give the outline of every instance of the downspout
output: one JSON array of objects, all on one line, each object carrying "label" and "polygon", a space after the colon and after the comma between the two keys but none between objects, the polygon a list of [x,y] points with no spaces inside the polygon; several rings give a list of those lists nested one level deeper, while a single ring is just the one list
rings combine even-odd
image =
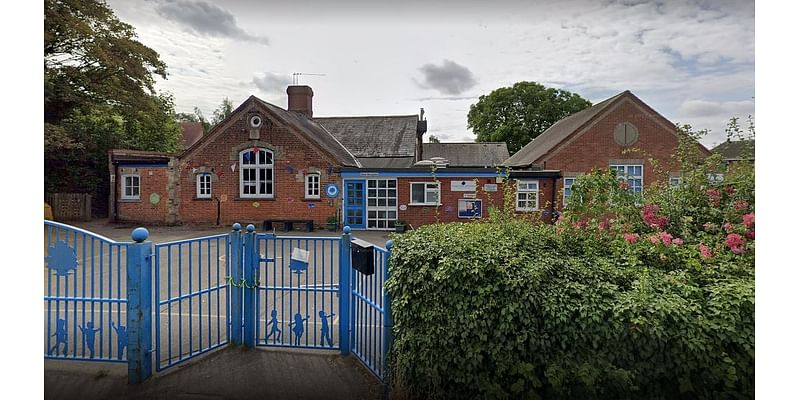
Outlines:
[{"label": "downspout", "polygon": [[111,186],[110,190],[113,209],[112,222],[117,224],[118,220],[118,205],[116,193],[117,184],[119,174],[118,171],[119,167],[117,162],[113,162],[114,170],[114,182],[111,182]]},{"label": "downspout", "polygon": [[214,197],[217,203],[217,209],[216,226],[220,226],[221,206],[220,198],[217,196]]},{"label": "downspout", "polygon": [[551,200],[550,211],[550,222],[552,225],[555,221],[554,218],[555,208],[556,194],[557,184],[556,184],[558,177],[554,176],[553,175],[552,180]]}]

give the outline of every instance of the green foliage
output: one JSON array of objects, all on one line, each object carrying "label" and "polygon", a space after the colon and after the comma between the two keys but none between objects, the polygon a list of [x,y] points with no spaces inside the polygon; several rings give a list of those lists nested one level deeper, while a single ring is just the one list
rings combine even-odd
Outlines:
[{"label": "green foliage", "polygon": [[500,88],[480,97],[477,103],[471,105],[467,118],[469,126],[477,136],[476,142],[506,142],[509,151],[512,155],[560,119],[591,106],[591,103],[578,95],[565,90],[549,88],[535,82],[523,82],[515,83],[512,87]]},{"label": "green foliage", "polygon": [[[395,338],[392,362],[395,389],[414,398],[562,398],[601,399],[754,398],[755,301],[754,178],[752,163],[721,166],[717,157],[695,157],[697,133],[687,128],[678,155],[683,169],[682,182],[677,188],[658,183],[647,188],[642,196],[631,194],[611,171],[597,171],[576,180],[568,209],[555,226],[512,217],[503,207],[493,211],[488,222],[426,225],[394,240],[387,290],[391,296]],[[722,171],[726,172],[723,181],[709,180],[707,174]],[[732,234],[744,239],[742,244],[729,240]]]},{"label": "green foliage", "polygon": [[218,108],[214,110],[211,122],[211,127],[215,126],[221,122],[230,115],[233,111],[233,105],[231,101],[226,97],[222,101]]},{"label": "green foliage", "polygon": [[105,3],[97,1],[47,0],[45,6],[44,54],[45,112],[44,147],[45,163],[45,190],[49,192],[63,191],[92,193],[96,213],[105,213],[108,194],[108,149],[123,148],[170,152],[176,150],[181,131],[174,118],[174,102],[172,96],[154,91],[155,75],[166,79],[166,67],[156,52],[137,41],[133,27],[119,20]]}]

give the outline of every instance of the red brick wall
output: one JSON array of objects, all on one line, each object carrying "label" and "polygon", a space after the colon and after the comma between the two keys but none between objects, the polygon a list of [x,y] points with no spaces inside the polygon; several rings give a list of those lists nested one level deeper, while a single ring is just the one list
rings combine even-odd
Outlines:
[{"label": "red brick wall", "polygon": [[[398,218],[415,227],[436,222],[437,218],[436,206],[424,206],[410,205],[411,182],[433,182],[434,178],[398,178],[398,205],[407,205],[407,211],[398,210]],[[440,178],[441,207],[439,205],[438,216],[438,222],[467,222],[472,219],[458,218],[458,199],[467,198],[463,196],[471,192],[451,191],[451,181],[473,180],[469,178]],[[500,207],[503,203],[504,184],[497,184],[497,192],[487,192],[482,189],[485,184],[496,184],[496,178],[484,178],[478,178],[477,199],[482,199],[482,219],[488,218],[489,206]],[[539,179],[539,204],[540,210],[546,210],[552,195],[553,184],[550,178]]]},{"label": "red brick wall", "polygon": [[[116,183],[118,221],[125,222],[127,221],[158,224],[167,223],[168,199],[168,169],[164,167],[139,167],[135,168],[125,167],[120,167],[115,178]],[[140,200],[120,200],[123,184],[122,175],[130,173],[138,173],[140,177]],[[158,204],[151,204],[151,194],[157,194],[159,198]]]},{"label": "red brick wall", "polygon": [[[264,124],[260,131],[258,140],[249,139],[249,130],[246,119],[247,112],[254,110],[256,105],[246,110],[212,141],[180,160],[178,199],[180,203],[178,220],[184,223],[215,223],[217,216],[217,202],[213,198],[219,197],[221,201],[221,223],[226,225],[234,222],[247,223],[256,223],[258,229],[262,220],[284,218],[313,219],[317,226],[325,225],[327,217],[335,213],[337,204],[325,197],[324,188],[327,183],[340,183],[338,168],[319,151],[261,110],[261,115],[271,122]],[[239,179],[240,169],[238,157],[238,151],[256,145],[273,150],[273,161],[274,197],[270,199],[264,198],[240,198]],[[321,200],[306,200],[303,171],[317,170],[321,173],[320,186]],[[200,172],[212,173],[212,199],[196,199],[196,175]],[[231,165],[235,165],[235,170],[231,171]],[[313,204],[315,208],[309,208],[309,204]]]},{"label": "red brick wall", "polygon": [[[567,142],[535,162],[547,169],[560,170],[562,175],[567,177],[577,175],[574,173],[588,173],[594,168],[608,168],[611,160],[641,160],[644,168],[643,177],[645,187],[656,181],[667,181],[669,172],[677,172],[681,169],[672,159],[673,153],[677,150],[678,142],[677,136],[669,130],[668,123],[654,115],[648,113],[631,99],[624,99],[584,133],[567,138]],[[626,148],[614,142],[613,133],[617,124],[627,121],[638,127],[639,139],[632,145]],[[557,190],[557,203],[560,208],[562,204],[563,180],[559,179]],[[658,160],[660,170],[664,172],[659,174],[648,160],[652,158]]]}]

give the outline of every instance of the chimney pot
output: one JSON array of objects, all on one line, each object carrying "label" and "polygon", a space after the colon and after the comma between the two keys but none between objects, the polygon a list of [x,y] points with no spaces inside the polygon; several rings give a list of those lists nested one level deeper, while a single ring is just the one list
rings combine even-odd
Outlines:
[{"label": "chimney pot", "polygon": [[304,85],[293,85],[287,87],[288,103],[288,110],[302,113],[311,119],[313,116],[312,101],[313,95],[313,91],[311,87]]}]

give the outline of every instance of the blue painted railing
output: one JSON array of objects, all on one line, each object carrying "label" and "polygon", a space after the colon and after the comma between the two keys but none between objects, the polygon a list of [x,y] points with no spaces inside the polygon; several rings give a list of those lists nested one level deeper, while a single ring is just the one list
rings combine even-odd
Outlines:
[{"label": "blue painted railing", "polygon": [[232,258],[229,243],[235,242],[239,232],[155,244],[155,295],[156,301],[155,326],[156,338],[155,342],[156,370],[160,371],[227,344],[232,331],[228,323],[230,319],[230,301],[229,280]]},{"label": "blue painted railing", "polygon": [[72,226],[45,220],[45,358],[97,361],[128,362],[130,383],[140,383],[151,375],[153,346],[156,370],[161,371],[225,345],[269,346],[334,350],[344,355],[352,353],[371,371],[385,382],[388,378],[387,357],[391,348],[391,313],[384,287],[388,274],[391,241],[383,248],[374,246],[374,274],[366,275],[352,268],[350,227],[345,227],[341,237],[276,236],[272,234],[257,234],[252,224],[242,233],[240,224],[234,224],[231,233],[156,244],[149,243],[147,229],[137,227],[132,234],[133,242],[119,242]]}]

